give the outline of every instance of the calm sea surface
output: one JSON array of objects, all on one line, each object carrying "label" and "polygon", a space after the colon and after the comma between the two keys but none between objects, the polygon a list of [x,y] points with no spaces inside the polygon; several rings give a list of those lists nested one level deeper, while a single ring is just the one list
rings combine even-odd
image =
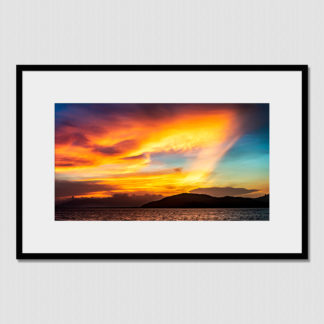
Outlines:
[{"label": "calm sea surface", "polygon": [[193,208],[195,209],[185,208],[105,208],[70,208],[68,209],[56,208],[55,220],[64,221],[139,221],[207,221],[211,220],[218,221],[234,221],[257,220],[269,220],[269,208]]}]

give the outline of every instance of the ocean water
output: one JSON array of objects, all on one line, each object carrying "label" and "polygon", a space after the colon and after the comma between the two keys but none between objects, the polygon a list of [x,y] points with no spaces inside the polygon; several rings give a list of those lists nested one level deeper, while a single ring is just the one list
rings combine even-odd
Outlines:
[{"label": "ocean water", "polygon": [[82,208],[56,208],[55,216],[55,220],[60,221],[239,221],[262,220],[269,220],[269,208],[117,208],[86,207]]}]

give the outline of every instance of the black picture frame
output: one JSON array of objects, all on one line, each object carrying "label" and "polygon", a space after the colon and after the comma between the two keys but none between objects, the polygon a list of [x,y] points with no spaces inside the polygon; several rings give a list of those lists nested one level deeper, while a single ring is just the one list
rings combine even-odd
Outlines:
[{"label": "black picture frame", "polygon": [[[219,259],[226,260],[294,260],[307,260],[309,255],[308,234],[308,65],[16,65],[16,191],[16,259],[26,259],[95,259],[130,260],[134,259],[151,260],[215,260]],[[302,73],[302,157],[302,232],[302,251],[299,253],[23,253],[23,183],[23,161],[22,157],[23,143],[22,129],[23,125],[22,115],[23,103],[23,71],[297,71]]]}]

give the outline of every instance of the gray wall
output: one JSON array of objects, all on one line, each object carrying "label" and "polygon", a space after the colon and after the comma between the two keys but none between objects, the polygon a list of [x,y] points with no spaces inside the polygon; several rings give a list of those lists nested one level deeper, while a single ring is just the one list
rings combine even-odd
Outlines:
[{"label": "gray wall", "polygon": [[[0,0],[0,142],[1,146],[0,177],[0,323],[8,324],[113,323],[256,323],[321,323],[324,319],[323,254],[324,238],[323,234],[324,216],[322,209],[323,155],[323,104],[324,49],[323,44],[323,1],[285,1],[281,0],[261,1],[224,0],[220,1],[158,1],[38,0]],[[311,144],[311,262],[45,262],[16,262],[15,257],[15,64],[123,64],[310,64]]]}]

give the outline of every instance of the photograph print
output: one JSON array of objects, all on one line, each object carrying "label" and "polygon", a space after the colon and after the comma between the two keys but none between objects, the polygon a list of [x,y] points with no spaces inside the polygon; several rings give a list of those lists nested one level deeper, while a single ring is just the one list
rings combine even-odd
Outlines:
[{"label": "photograph print", "polygon": [[55,103],[55,221],[269,221],[269,113],[270,105],[266,103],[215,104],[179,103],[99,103]]},{"label": "photograph print", "polygon": [[18,259],[276,259],[308,259],[308,67],[292,65],[36,65],[17,66],[17,241],[16,255]]}]

